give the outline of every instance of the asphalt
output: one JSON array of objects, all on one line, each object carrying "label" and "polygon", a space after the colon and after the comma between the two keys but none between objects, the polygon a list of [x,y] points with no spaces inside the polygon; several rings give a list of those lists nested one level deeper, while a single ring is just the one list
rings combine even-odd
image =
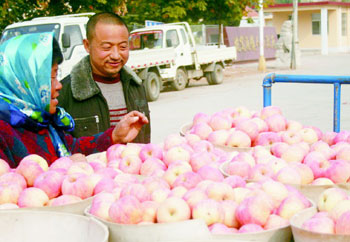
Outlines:
[{"label": "asphalt", "polygon": [[[189,87],[181,91],[167,91],[162,93],[157,101],[150,103],[152,131],[152,142],[162,142],[167,135],[179,132],[182,125],[191,122],[194,115],[198,112],[212,114],[227,108],[232,108],[244,106],[251,110],[260,110],[263,106],[263,92],[262,83],[265,76],[270,73],[293,75],[350,76],[350,53],[341,53],[325,55],[305,53],[301,57],[300,63],[294,71],[287,66],[280,66],[276,60],[266,60],[266,72],[258,71],[258,62],[242,63],[237,63],[225,69],[225,78],[222,84],[212,86],[208,85],[205,78],[198,81],[191,81]],[[296,120],[306,125],[316,126],[325,132],[333,130],[333,112],[334,88],[331,84],[274,83],[271,90],[272,98],[272,105],[280,106],[286,118]],[[341,85],[341,101],[340,130],[350,130],[350,85]]]}]

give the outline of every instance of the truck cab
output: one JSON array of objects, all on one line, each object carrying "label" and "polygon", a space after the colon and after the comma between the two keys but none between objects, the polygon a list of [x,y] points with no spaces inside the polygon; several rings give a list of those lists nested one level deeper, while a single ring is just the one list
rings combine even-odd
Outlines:
[{"label": "truck cab", "polygon": [[57,16],[35,18],[29,21],[20,22],[9,25],[4,30],[0,40],[0,44],[10,38],[23,34],[45,32],[53,32],[60,45],[64,57],[64,61],[59,68],[58,79],[61,80],[70,73],[71,69],[83,56],[87,55],[83,45],[83,39],[86,35],[85,27],[88,20],[88,16],[95,14],[93,13],[85,13],[81,14],[77,14]]}]

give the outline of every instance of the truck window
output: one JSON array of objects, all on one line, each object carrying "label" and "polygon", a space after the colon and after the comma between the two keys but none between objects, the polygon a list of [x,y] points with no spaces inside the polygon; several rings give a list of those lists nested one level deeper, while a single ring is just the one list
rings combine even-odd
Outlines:
[{"label": "truck window", "polygon": [[34,25],[17,27],[13,28],[5,29],[1,37],[0,44],[9,39],[13,37],[18,36],[24,34],[34,33],[47,32],[54,32],[55,38],[57,39],[59,35],[60,29],[60,25],[58,24],[44,24],[40,25]]},{"label": "truck window", "polygon": [[64,33],[69,34],[71,46],[68,48],[62,48],[62,51],[66,60],[70,58],[75,47],[79,45],[83,45],[83,38],[80,29],[79,25],[69,25],[64,27]]},{"label": "truck window", "polygon": [[179,44],[179,40],[178,35],[176,30],[168,30],[166,34],[166,43],[167,47],[177,47]]},{"label": "truck window", "polygon": [[180,30],[181,34],[184,44],[187,44],[188,41],[187,36],[184,30],[182,29]]},{"label": "truck window", "polygon": [[162,31],[149,31],[145,32],[140,32],[132,33],[130,36],[129,40],[129,44],[130,50],[138,50],[146,48],[151,49],[160,48],[162,47],[163,33]]}]

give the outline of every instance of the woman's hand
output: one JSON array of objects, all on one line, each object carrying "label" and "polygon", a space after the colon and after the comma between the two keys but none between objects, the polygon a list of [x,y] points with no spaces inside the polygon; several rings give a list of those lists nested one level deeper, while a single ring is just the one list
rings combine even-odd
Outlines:
[{"label": "woman's hand", "polygon": [[112,132],[112,140],[114,144],[119,143],[128,143],[134,140],[138,134],[144,124],[146,124],[149,122],[146,116],[143,114],[137,111],[131,111],[122,118],[117,124]]}]

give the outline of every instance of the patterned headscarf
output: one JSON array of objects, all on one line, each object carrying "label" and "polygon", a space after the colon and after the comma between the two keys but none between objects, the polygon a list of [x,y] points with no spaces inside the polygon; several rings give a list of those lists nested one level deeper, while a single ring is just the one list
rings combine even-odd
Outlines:
[{"label": "patterned headscarf", "polygon": [[0,45],[0,119],[6,121],[14,127],[21,127],[36,132],[44,128],[48,129],[58,156],[66,156],[70,154],[65,145],[63,138],[63,130],[70,131],[74,129],[74,122],[71,116],[65,112],[63,108],[57,107],[56,114],[52,115],[49,112],[51,96],[51,75],[53,42],[53,33],[37,33],[21,35],[10,39]]}]

